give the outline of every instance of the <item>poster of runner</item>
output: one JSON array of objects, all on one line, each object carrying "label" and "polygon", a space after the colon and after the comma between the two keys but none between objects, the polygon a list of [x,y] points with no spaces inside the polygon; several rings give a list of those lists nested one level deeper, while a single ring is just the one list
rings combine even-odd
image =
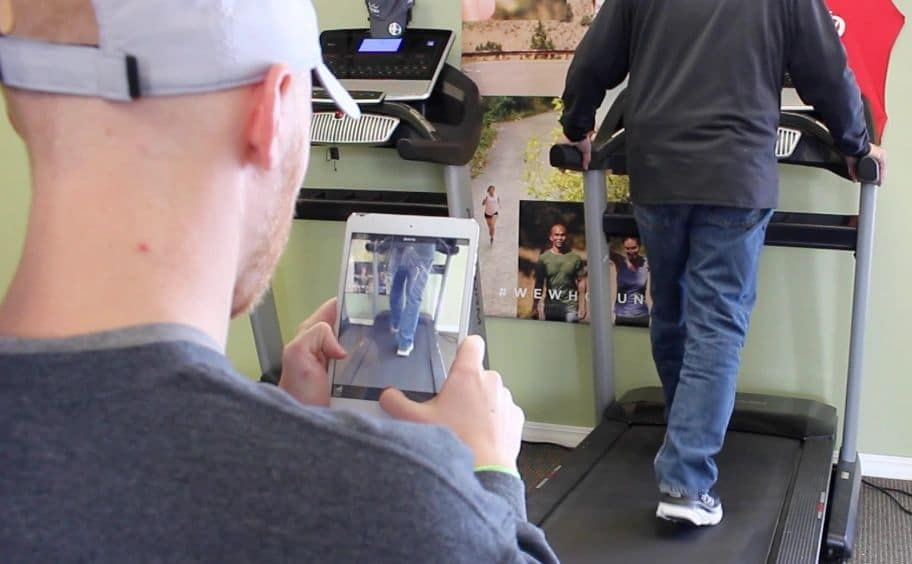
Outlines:
[{"label": "poster of runner", "polygon": [[[549,165],[548,150],[563,138],[557,119],[561,110],[559,97],[484,97],[485,117],[481,143],[471,164],[474,211],[482,232],[479,256],[485,313],[489,316],[571,322],[588,322],[585,227],[583,217],[582,174],[554,169]],[[648,273],[644,250],[636,241],[620,240],[612,241],[611,291],[614,297],[617,323],[642,326],[649,322],[644,317],[646,277]],[[609,176],[609,200],[622,202],[628,199],[627,177]]]}]

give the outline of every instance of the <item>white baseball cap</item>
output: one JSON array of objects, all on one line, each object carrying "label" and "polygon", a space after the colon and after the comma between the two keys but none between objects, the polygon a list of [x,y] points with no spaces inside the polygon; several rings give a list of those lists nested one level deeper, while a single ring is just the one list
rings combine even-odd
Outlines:
[{"label": "white baseball cap", "polygon": [[262,81],[271,64],[285,63],[296,73],[311,71],[340,109],[353,118],[361,117],[357,104],[324,64],[320,47],[317,18],[310,0],[92,0],[98,26],[99,44],[95,46],[52,43],[0,35],[0,82],[12,87],[42,92],[99,97],[115,101],[128,101],[145,96],[166,96],[222,90]]}]

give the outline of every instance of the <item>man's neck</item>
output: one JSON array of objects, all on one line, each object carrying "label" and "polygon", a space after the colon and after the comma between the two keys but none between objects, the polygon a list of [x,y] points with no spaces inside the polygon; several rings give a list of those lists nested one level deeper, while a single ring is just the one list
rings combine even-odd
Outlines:
[{"label": "man's neck", "polygon": [[62,175],[33,169],[34,193],[23,254],[18,269],[0,309],[0,336],[60,337],[157,322],[181,323],[199,328],[224,347],[237,268],[241,207],[233,186],[218,185],[217,179],[202,177],[189,166],[121,168],[111,163],[106,168],[85,166]]}]

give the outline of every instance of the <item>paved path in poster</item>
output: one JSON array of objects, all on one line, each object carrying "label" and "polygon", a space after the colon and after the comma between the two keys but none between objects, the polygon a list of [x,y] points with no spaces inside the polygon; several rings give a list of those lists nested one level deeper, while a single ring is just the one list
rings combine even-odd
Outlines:
[{"label": "paved path in poster", "polygon": [[[487,316],[516,317],[516,299],[513,293],[517,283],[518,262],[519,200],[529,199],[522,177],[525,165],[524,156],[529,139],[534,135],[541,143],[540,160],[547,166],[552,131],[559,126],[557,112],[549,112],[497,125],[497,138],[488,153],[488,165],[481,174],[472,180],[472,190],[475,214],[481,229],[479,252],[485,312]],[[496,233],[493,246],[489,245],[487,228],[481,205],[487,186],[494,184],[501,201],[501,210],[496,225]]]},{"label": "paved path in poster", "polygon": [[526,60],[465,61],[461,70],[477,84],[482,95],[515,96],[561,96],[570,59],[560,60],[532,61]]}]

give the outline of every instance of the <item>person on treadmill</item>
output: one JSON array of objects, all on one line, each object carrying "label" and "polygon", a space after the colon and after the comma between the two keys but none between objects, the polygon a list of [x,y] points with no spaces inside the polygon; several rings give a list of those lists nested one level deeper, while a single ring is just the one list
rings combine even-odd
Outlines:
[{"label": "person on treadmill", "polygon": [[656,517],[700,525],[716,525],[723,517],[722,503],[713,489],[719,475],[713,458],[721,449],[733,407],[740,357],[755,300],[757,265],[768,223],[778,200],[778,172],[775,154],[783,79],[788,72],[802,99],[815,107],[852,172],[859,157],[870,154],[885,166],[885,152],[869,142],[861,96],[827,7],[822,0],[696,0],[685,2],[650,0],[606,0],[577,49],[566,78],[561,122],[565,136],[581,150],[584,168],[588,166],[596,111],[608,91],[628,78],[628,102],[624,116],[631,198],[639,231],[647,249],[651,272],[651,339],[653,356],[666,398],[667,432],[654,464],[660,494]]},{"label": "person on treadmill", "polygon": [[389,275],[391,279],[389,296],[390,308],[390,330],[396,335],[397,343],[396,354],[401,357],[409,357],[414,347],[415,335],[419,320],[424,293],[433,263],[436,246],[434,242],[419,242],[398,239],[391,244],[389,256]]},{"label": "person on treadmill", "polygon": [[332,299],[304,323],[285,349],[279,386],[254,382],[238,373],[225,355],[230,319],[248,313],[267,287],[290,231],[296,199],[309,159],[312,78],[321,82],[345,113],[356,118],[360,110],[322,63],[314,6],[307,0],[0,0],[0,66],[6,110],[28,153],[33,190],[23,256],[0,307],[0,557],[6,562],[557,562],[542,532],[527,521],[523,485],[516,468],[524,417],[496,372],[483,370],[484,342],[475,335],[464,339],[442,391],[429,403],[412,403],[398,390],[385,390],[380,403],[392,417],[380,419],[330,408],[326,360],[345,355],[330,325],[337,311]]}]

